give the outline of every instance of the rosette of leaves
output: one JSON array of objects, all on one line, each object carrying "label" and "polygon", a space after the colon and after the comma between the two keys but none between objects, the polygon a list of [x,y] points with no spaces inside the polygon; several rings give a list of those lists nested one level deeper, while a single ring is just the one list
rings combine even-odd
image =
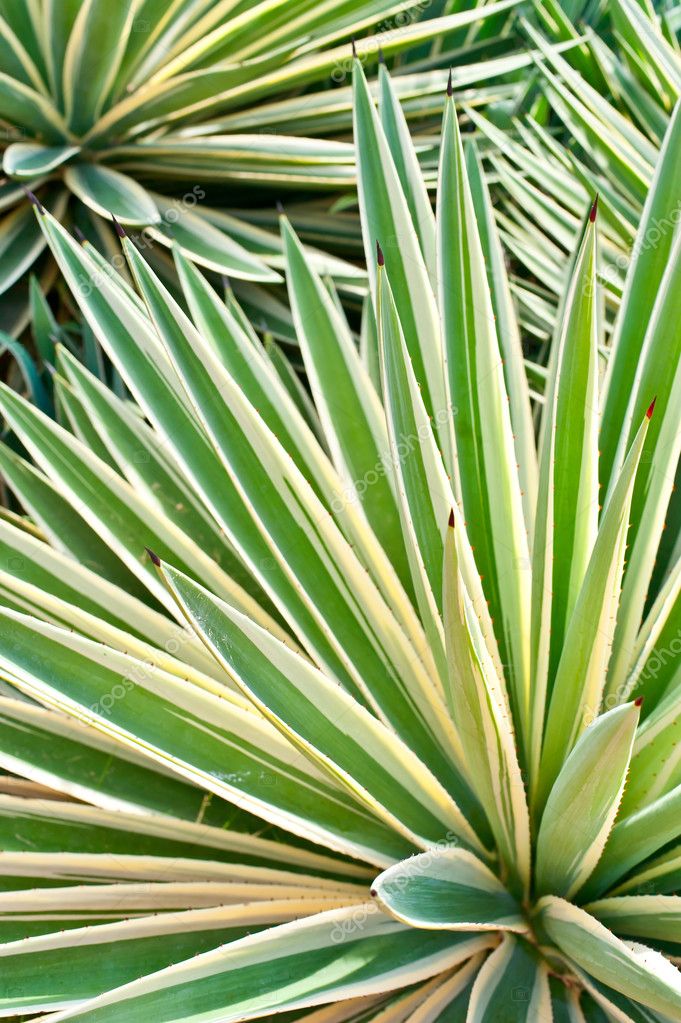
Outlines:
[{"label": "rosette of leaves", "polygon": [[[452,96],[445,98],[436,215],[431,209],[399,105],[392,106],[401,159],[395,160],[358,64],[354,107],[361,213],[372,297],[358,343],[284,217],[281,224],[291,308],[310,384],[311,399],[285,384],[236,302],[223,302],[178,247],[174,253],[189,316],[128,238],[121,242],[136,288],[126,286],[42,208],[34,215],[84,315],[135,399],[119,400],[66,352],[59,351],[57,389],[72,415],[73,430],[60,426],[5,387],[1,411],[32,460],[0,448],[1,469],[29,515],[1,520],[0,761],[8,772],[0,799],[0,1005],[5,1013],[45,1013],[48,1020],[224,1023],[273,1017],[308,1021],[672,1021],[681,1018],[681,874],[678,633],[681,625],[680,546],[660,587],[650,586],[679,454],[681,243],[674,241],[659,281],[644,274],[646,250],[637,251],[629,273],[629,310],[654,299],[647,327],[627,352],[634,378],[618,417],[606,400],[614,377],[601,374],[596,203],[585,209],[539,424],[538,443],[494,217],[474,145],[462,146]],[[638,230],[669,186],[680,144],[670,134]],[[618,434],[607,491],[598,494],[599,433]]]},{"label": "rosette of leaves", "polygon": [[[597,18],[584,4],[562,8],[552,0],[534,5],[532,19],[522,11],[516,26],[536,55],[536,68],[526,83],[525,94],[504,123],[490,111],[467,109],[495,186],[496,213],[502,241],[513,262],[512,287],[527,334],[542,347],[538,359],[545,367],[570,259],[580,230],[581,212],[589,197],[599,193],[601,200],[599,271],[604,288],[606,327],[612,329],[621,297],[632,247],[663,142],[681,93],[681,62],[676,21],[666,9],[617,0],[602,7]],[[657,247],[659,235],[673,235],[681,212],[679,205],[668,203],[665,221],[659,220],[647,239]],[[543,378],[533,370],[532,382],[541,389]]]},{"label": "rosette of leaves", "polygon": [[[5,180],[0,184],[0,319],[9,334],[20,334],[29,318],[28,272],[32,270],[47,291],[57,272],[23,191],[28,187],[64,224],[76,226],[109,257],[116,251],[110,215],[131,230],[144,231],[164,269],[163,252],[175,242],[188,257],[205,268],[257,285],[281,281],[282,249],[278,234],[251,224],[242,212],[266,199],[269,207],[287,190],[300,199],[347,190],[354,182],[354,155],[344,133],[350,113],[344,82],[350,59],[350,38],[361,34],[363,59],[375,65],[380,46],[389,59],[447,33],[474,34],[487,19],[504,19],[518,0],[504,0],[489,7],[443,14],[421,0],[334,0],[318,5],[305,0],[115,0],[32,0],[26,4],[5,0],[0,5],[0,38],[4,57],[0,71],[0,122]],[[333,239],[326,203],[312,208],[307,218],[327,250]],[[356,281],[358,275],[351,265],[329,262],[324,271]],[[411,99],[433,90],[430,81],[408,83]],[[335,230],[343,244],[342,221]]]},{"label": "rosette of leaves", "polygon": [[[510,123],[501,124],[491,111],[466,107],[490,177],[494,180],[495,216],[510,268],[511,291],[519,310],[530,386],[538,396],[544,395],[551,350],[557,341],[562,298],[581,227],[582,210],[594,193],[600,196],[598,281],[602,285],[603,333],[600,355],[603,364],[613,356],[601,444],[601,484],[607,489],[623,406],[634,384],[637,365],[634,355],[650,318],[657,288],[681,223],[681,165],[668,175],[664,193],[659,189],[649,205],[648,196],[659,160],[678,160],[679,100],[681,93],[681,58],[678,43],[678,19],[662,7],[616,0],[601,9],[598,19],[588,7],[560,8],[550,1],[535,5],[532,23],[524,11],[518,26],[537,56],[535,77]],[[657,586],[665,576],[681,521],[681,489],[675,487],[654,577]],[[647,301],[630,283],[629,265],[637,249],[646,249],[637,271],[648,279]],[[638,229],[645,208],[646,230]]]}]

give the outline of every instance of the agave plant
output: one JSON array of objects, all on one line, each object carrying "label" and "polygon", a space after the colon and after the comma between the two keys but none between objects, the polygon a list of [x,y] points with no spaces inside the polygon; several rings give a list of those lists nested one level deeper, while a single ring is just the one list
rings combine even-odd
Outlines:
[{"label": "agave plant", "polygon": [[[680,551],[659,590],[648,592],[679,455],[681,243],[677,234],[663,256],[642,245],[634,253],[607,373],[601,374],[596,202],[584,213],[540,416],[538,445],[513,308],[490,201],[474,144],[462,145],[452,96],[445,98],[436,217],[386,71],[381,83],[393,117],[389,142],[357,63],[354,108],[362,223],[372,292],[358,345],[337,304],[282,217],[290,302],[313,401],[278,376],[238,304],[223,302],[178,247],[174,253],[188,316],[120,228],[135,291],[39,206],[36,220],[89,324],[130,388],[134,402],[119,399],[62,348],[56,384],[74,431],[58,425],[5,386],[0,399],[3,414],[32,461],[0,448],[2,471],[30,516],[1,519],[0,761],[8,772],[0,799],[0,1006],[5,1014],[43,1012],[50,1021],[234,1021],[278,1016],[309,1021],[667,1021],[681,1019],[681,844],[679,722]],[[678,129],[670,130],[638,230],[677,192]],[[599,497],[598,433],[617,435],[607,490]],[[630,389],[607,401],[623,363],[631,373]],[[634,334],[626,329],[641,307],[650,311]]]},{"label": "agave plant", "polygon": [[[576,24],[585,12],[573,9],[568,13],[550,0],[534,5],[534,21],[521,17],[518,24],[537,55],[535,78],[508,123],[500,123],[472,108],[468,111],[478,130],[496,183],[497,215],[502,241],[515,260],[514,290],[528,334],[543,340],[551,337],[564,285],[566,254],[574,249],[587,196],[598,192],[606,199],[600,231],[602,267],[608,330],[612,324],[622,290],[628,259],[663,140],[681,91],[681,59],[668,14],[625,0],[615,0],[602,8],[599,19],[588,18],[590,27]],[[668,230],[670,225],[662,223],[657,230]]]},{"label": "agave plant", "polygon": [[[649,247],[651,255],[646,271],[652,303],[681,217],[678,189],[659,202],[644,231],[637,231],[659,156],[671,137],[681,94],[681,58],[670,13],[624,0],[614,0],[598,13],[575,9],[564,11],[551,1],[535,5],[533,22],[522,16],[519,23],[538,56],[536,78],[508,124],[494,118],[492,106],[484,111],[468,108],[489,173],[493,176],[496,218],[502,243],[512,259],[511,287],[524,333],[526,365],[533,390],[542,395],[546,386],[548,361],[560,324],[561,299],[581,228],[582,213],[591,195],[601,194],[598,277],[603,301],[601,358],[605,361],[615,351],[603,416],[601,483],[607,488],[614,452],[619,440],[619,412],[611,419],[610,410],[628,399],[638,364],[627,353],[630,343],[637,349],[653,305],[639,299],[636,310],[620,313],[632,248]],[[674,540],[681,527],[681,491],[677,486],[667,516],[667,525],[653,575],[657,587],[674,561]]]},{"label": "agave plant", "polygon": [[[489,17],[502,23],[517,0],[431,17],[431,0],[329,0],[322,5],[288,0],[171,0],[121,0],[112,5],[104,0],[33,0],[27,3],[0,2],[0,32],[4,57],[0,74],[0,140],[5,178],[0,185],[1,322],[13,334],[20,334],[29,318],[28,271],[33,270],[47,287],[56,273],[23,191],[30,188],[66,224],[80,229],[110,257],[116,253],[110,215],[143,234],[163,266],[163,251],[174,242],[196,263],[243,281],[267,283],[280,280],[281,246],[277,233],[264,230],[224,208],[254,205],[253,192],[295,190],[300,200],[320,191],[337,192],[353,186],[353,149],[343,137],[347,90],[344,86],[352,36],[362,36],[361,53],[365,62],[376,64],[380,47],[390,59],[448,33],[476,33]],[[328,203],[313,209],[317,232],[326,221],[325,241],[329,242]],[[430,90],[431,82],[406,82],[412,101]],[[352,267],[335,262],[332,269],[341,276],[354,276]]]}]

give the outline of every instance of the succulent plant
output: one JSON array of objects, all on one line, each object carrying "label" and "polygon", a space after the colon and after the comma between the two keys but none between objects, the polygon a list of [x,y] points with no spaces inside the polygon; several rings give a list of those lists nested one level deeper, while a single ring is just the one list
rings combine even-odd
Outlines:
[{"label": "succulent plant", "polygon": [[[651,585],[681,445],[680,233],[635,246],[614,332],[605,337],[598,274],[598,202],[586,209],[560,307],[543,398],[531,401],[502,251],[476,147],[461,139],[451,90],[445,101],[435,215],[389,74],[381,70],[385,130],[357,62],[354,71],[354,113],[361,217],[371,291],[358,341],[284,216],[281,225],[291,309],[311,393],[279,371],[233,297],[225,304],[176,245],[174,255],[188,316],[121,228],[121,242],[136,291],[40,206],[35,218],[87,322],[132,392],[133,403],[114,395],[62,348],[55,386],[73,429],[59,425],[4,386],[0,408],[30,460],[0,447],[0,469],[30,516],[1,519],[0,764],[26,782],[8,779],[0,803],[0,1006],[5,1013],[50,1013],[49,1020],[225,1023],[273,1016],[310,1021],[668,1021],[681,1019],[681,763],[679,757],[681,554],[678,538],[659,585]],[[672,118],[639,226],[639,242],[674,196],[681,141],[678,115]],[[614,440],[598,463],[601,437]]]},{"label": "succulent plant", "polygon": [[[47,291],[57,272],[23,191],[28,187],[68,226],[80,230],[110,258],[117,253],[110,215],[141,234],[161,269],[167,268],[167,249],[175,242],[195,263],[256,286],[280,281],[281,247],[277,233],[257,226],[263,203],[273,211],[275,195],[293,191],[300,203],[328,194],[328,201],[313,203],[306,217],[328,241],[343,233],[342,220],[334,227],[327,214],[335,193],[353,188],[354,152],[343,136],[349,111],[347,79],[351,36],[363,36],[359,49],[364,60],[375,65],[381,47],[389,59],[452,33],[477,33],[489,17],[504,20],[517,0],[431,18],[430,0],[331,0],[322,4],[276,0],[214,2],[210,0],[116,0],[32,0],[26,3],[1,2],[0,27],[4,58],[0,74],[0,143],[4,176],[0,185],[0,320],[10,334],[19,335],[30,320],[30,271]],[[326,271],[355,278],[352,266],[327,258]],[[428,93],[428,84],[407,83],[412,101]]]}]

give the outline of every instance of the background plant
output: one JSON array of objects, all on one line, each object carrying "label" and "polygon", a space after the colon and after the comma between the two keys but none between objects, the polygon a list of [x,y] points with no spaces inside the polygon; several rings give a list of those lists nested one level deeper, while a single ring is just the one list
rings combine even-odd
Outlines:
[{"label": "background plant", "polygon": [[[372,4],[331,2],[323,5],[277,0],[257,4],[179,0],[169,5],[140,0],[117,4],[115,25],[104,2],[53,3],[41,0],[24,6],[7,3],[0,8],[0,27],[6,58],[0,73],[0,121],[5,179],[0,185],[0,268],[0,353],[2,378],[50,414],[61,415],[51,388],[55,342],[65,344],[119,394],[125,392],[117,372],[79,317],[31,215],[25,189],[32,189],[71,230],[86,238],[125,276],[128,270],[116,247],[111,214],[138,236],[146,255],[176,297],[181,299],[168,247],[174,242],[211,275],[226,274],[257,329],[287,344],[296,364],[295,337],[282,286],[283,253],[276,226],[275,200],[287,196],[287,207],[307,242],[326,251],[309,250],[319,272],[332,276],[343,300],[356,308],[366,290],[363,270],[339,256],[357,257],[361,248],[358,220],[351,204],[355,183],[349,80],[350,38],[361,34],[360,59],[371,68],[382,53],[394,66],[409,56],[414,70],[401,81],[408,116],[430,125],[446,73],[431,70],[471,49],[488,22],[495,25],[491,56],[513,51],[515,40],[501,37],[513,3],[476,12],[425,0]],[[509,62],[462,67],[462,88],[480,83],[472,102],[485,105],[518,91],[517,73],[532,60],[516,53]]]},{"label": "background plant", "polygon": [[[6,181],[1,187],[2,316],[5,377],[49,412],[54,338],[71,345],[104,380],[121,391],[120,379],[78,318],[31,215],[21,186],[33,188],[66,225],[78,229],[125,274],[114,240],[110,213],[141,237],[148,260],[179,299],[168,247],[173,241],[210,273],[229,273],[241,302],[257,328],[295,346],[295,335],[281,287],[282,253],[273,201],[286,195],[288,212],[305,241],[354,260],[361,250],[351,138],[350,37],[355,36],[363,66],[374,69],[381,53],[399,74],[394,85],[407,117],[418,129],[418,151],[430,188],[435,181],[439,103],[448,65],[454,67],[454,92],[465,120],[479,133],[503,242],[512,261],[511,284],[519,309],[533,385],[540,394],[566,251],[572,249],[583,204],[596,189],[608,198],[601,227],[608,280],[608,327],[659,144],[678,89],[677,21],[672,10],[656,12],[630,4],[504,5],[457,11],[457,5],[428,2],[311,5],[270,0],[256,5],[179,0],[169,6],[140,0],[117,5],[117,25],[112,27],[107,5],[99,2],[56,4],[38,0],[24,6],[6,2],[0,10],[0,31],[5,42],[0,111]],[[318,271],[333,276],[352,314],[364,292],[364,276],[354,264],[312,252]],[[54,283],[49,302],[65,337],[36,305]],[[22,335],[23,350],[12,343],[11,335]]]},{"label": "background plant", "polygon": [[[44,291],[55,281],[55,268],[21,189],[32,188],[63,222],[80,230],[111,259],[116,253],[110,214],[130,228],[144,231],[155,267],[167,273],[170,261],[163,253],[174,241],[201,266],[256,285],[281,281],[282,253],[278,235],[213,206],[242,208],[292,192],[309,200],[316,192],[337,193],[354,180],[352,147],[342,138],[347,118],[339,126],[326,108],[348,106],[335,88],[345,80],[351,36],[363,34],[365,60],[376,63],[379,45],[391,59],[443,33],[475,29],[487,16],[476,12],[444,13],[428,0],[382,0],[372,3],[333,1],[319,5],[303,0],[262,0],[256,3],[197,0],[123,0],[112,8],[102,0],[38,1],[25,4],[6,2],[0,6],[0,29],[4,56],[0,76],[0,116],[5,180],[0,187],[2,273],[0,318],[7,333],[20,334],[30,318],[29,271],[35,272]],[[328,242],[328,202],[311,209],[308,219]],[[325,270],[356,284],[361,277],[352,266],[328,260]],[[509,10],[509,2],[490,9],[490,16]]]}]

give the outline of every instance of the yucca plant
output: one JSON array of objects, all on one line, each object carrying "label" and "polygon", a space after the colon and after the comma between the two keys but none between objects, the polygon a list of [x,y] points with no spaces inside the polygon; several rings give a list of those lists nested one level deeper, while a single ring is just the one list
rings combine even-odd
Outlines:
[{"label": "yucca plant", "polygon": [[[678,103],[681,92],[681,58],[672,18],[658,5],[640,6],[628,0],[615,0],[587,18],[588,26],[577,23],[584,13],[574,8],[568,12],[550,0],[534,5],[532,22],[524,11],[518,22],[537,55],[537,74],[509,124],[495,123],[492,110],[466,110],[476,129],[485,167],[494,182],[495,213],[502,243],[512,259],[510,285],[523,329],[527,371],[533,390],[543,396],[550,353],[560,322],[561,301],[588,196],[600,193],[598,282],[603,285],[599,354],[604,363],[613,355],[603,417],[600,476],[605,493],[619,436],[620,414],[610,411],[628,400],[638,365],[628,348],[638,349],[681,217],[681,191],[675,187],[664,198],[658,197],[654,215],[647,214],[647,230],[636,233],[661,151],[678,129]],[[636,308],[621,312],[631,251],[639,246],[651,250],[645,268],[648,301],[637,296]],[[675,538],[681,527],[681,492],[677,487],[667,514],[668,527],[655,565],[654,586],[658,586],[673,562]]]},{"label": "yucca plant", "polygon": [[[519,339],[492,210],[474,145],[462,146],[452,96],[445,98],[436,217],[432,212],[399,105],[394,101],[392,150],[357,64],[354,105],[361,211],[371,288],[359,349],[332,294],[315,274],[286,218],[281,219],[291,306],[313,401],[277,376],[237,304],[225,305],[178,248],[175,257],[190,320],[120,228],[135,292],[39,207],[35,217],[86,319],[131,389],[134,404],[117,398],[62,349],[56,387],[73,414],[73,434],[3,387],[1,411],[35,464],[1,448],[2,471],[31,517],[2,519],[0,761],[9,772],[0,801],[0,1005],[5,1014],[51,1012],[49,1020],[226,1022],[273,1016],[310,1021],[668,1021],[681,1019],[681,829],[679,552],[659,591],[648,592],[679,453],[681,245],[676,231],[659,280],[650,275],[651,248],[635,250],[621,316],[652,310],[626,352],[633,385],[616,406],[603,401],[615,377],[601,375],[598,353],[597,202],[584,211],[536,440]],[[677,188],[678,134],[670,130],[639,230]],[[604,429],[618,433],[608,491],[598,496],[598,444]]]},{"label": "yucca plant", "polygon": [[[570,5],[569,9],[547,0],[519,13],[515,27],[534,51],[536,68],[526,79],[524,95],[507,105],[505,119],[492,105],[486,110],[466,109],[479,134],[479,145],[494,186],[495,210],[503,244],[513,257],[511,284],[528,338],[547,343],[555,328],[556,313],[565,284],[566,254],[573,250],[580,230],[581,214],[589,196],[598,192],[605,200],[600,228],[600,255],[606,314],[604,329],[611,328],[621,294],[629,256],[662,143],[681,90],[681,55],[667,11],[657,14],[652,5],[639,5],[628,0],[613,0],[596,11]],[[533,383],[542,384],[537,372],[533,370]],[[542,356],[548,352],[549,343],[542,344]]]},{"label": "yucca plant", "polygon": [[[195,263],[240,280],[264,283],[278,282],[282,255],[278,234],[251,224],[242,212],[269,191],[268,207],[285,191],[294,191],[299,201],[353,187],[353,150],[343,135],[348,108],[346,80],[351,36],[362,36],[361,57],[374,66],[381,48],[389,59],[448,34],[475,33],[488,18],[504,20],[518,0],[506,0],[480,10],[456,10],[431,18],[431,0],[326,0],[322,5],[305,0],[119,0],[113,5],[105,0],[1,0],[0,23],[3,57],[0,67],[0,147],[5,178],[0,183],[0,320],[11,334],[20,335],[29,319],[29,270],[47,287],[56,273],[23,191],[30,188],[67,226],[79,229],[109,257],[116,254],[110,214],[133,230],[144,232],[145,244],[163,268],[163,250],[175,242]],[[335,232],[328,222],[329,201],[311,210],[327,244]],[[431,91],[430,82],[407,82],[412,101]],[[354,277],[353,268],[339,262],[326,264],[340,276]]]}]

